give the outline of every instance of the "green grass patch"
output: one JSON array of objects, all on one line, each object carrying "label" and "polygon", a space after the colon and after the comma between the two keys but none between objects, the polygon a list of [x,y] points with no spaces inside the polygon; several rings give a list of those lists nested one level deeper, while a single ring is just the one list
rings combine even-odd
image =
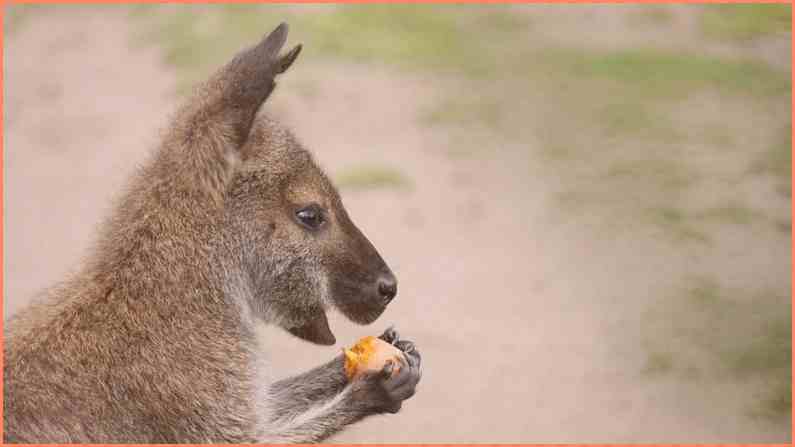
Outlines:
[{"label": "green grass patch", "polygon": [[788,126],[779,130],[777,141],[766,151],[758,158],[752,167],[753,172],[772,175],[778,178],[779,182],[778,192],[787,197],[791,196],[792,147],[791,136],[791,130]]},{"label": "green grass patch", "polygon": [[791,30],[791,6],[783,4],[726,4],[722,5],[704,5],[700,17],[700,25],[704,34],[710,37],[735,41],[745,41],[765,36],[787,32]]},{"label": "green grass patch", "polygon": [[513,14],[506,5],[402,5],[398,4],[346,5],[306,5],[299,11],[280,5],[205,5],[201,7],[181,7],[178,12],[161,5],[137,7],[132,16],[148,26],[143,38],[146,42],[160,44],[165,50],[167,62],[185,72],[191,81],[206,75],[209,68],[217,66],[245,45],[250,45],[281,21],[288,21],[293,29],[292,39],[305,43],[306,57],[312,54],[330,56],[361,62],[373,62],[426,70],[440,69],[470,76],[483,76],[495,73],[500,56],[495,52],[495,45],[509,43],[519,30],[528,27],[527,22],[521,15]]},{"label": "green grass patch", "polygon": [[649,375],[659,375],[667,373],[674,369],[674,358],[672,353],[656,351],[648,353],[645,366],[644,364],[643,373]]},{"label": "green grass patch", "polygon": [[178,88],[181,93],[185,93],[198,81],[205,79],[211,72],[230,60],[233,55],[244,48],[255,43],[289,16],[284,5],[224,4],[211,5],[179,5],[175,7],[167,5],[137,5],[131,9],[131,18],[142,25],[137,37],[140,44],[157,45],[163,49],[165,62],[177,69],[180,78]]},{"label": "green grass patch", "polygon": [[617,102],[608,104],[600,108],[594,116],[594,120],[600,123],[607,137],[613,138],[618,137],[634,137],[651,138],[657,141],[673,143],[681,141],[684,137],[663,114],[656,114],[651,111],[649,106],[639,102]]},{"label": "green grass patch", "polygon": [[762,62],[751,60],[733,60],[653,49],[631,49],[604,53],[574,49],[549,49],[538,53],[536,60],[546,65],[546,69],[550,74],[565,75],[575,78],[596,79],[606,81],[625,89],[625,94],[651,99],[670,98],[683,98],[697,89],[712,89],[725,93],[770,97],[790,94],[790,78],[788,74],[777,70]]},{"label": "green grass patch", "polygon": [[3,24],[5,32],[9,35],[17,33],[32,19],[37,15],[46,13],[56,8],[63,8],[64,6],[33,4],[6,4],[4,7]]},{"label": "green grass patch", "polygon": [[470,159],[485,156],[491,156],[489,144],[494,140],[484,141],[480,134],[476,135],[468,131],[463,130],[459,128],[452,128],[445,145],[441,148],[443,153],[451,160],[457,160]]},{"label": "green grass patch", "polygon": [[633,25],[665,25],[671,23],[674,18],[674,14],[668,6],[669,5],[660,5],[658,4],[645,6],[638,11],[628,17],[628,21]]},{"label": "green grass patch", "polygon": [[570,146],[549,145],[539,156],[563,175],[571,178],[572,184],[563,192],[556,195],[554,203],[564,212],[577,213],[588,211],[588,215],[598,218],[605,228],[624,233],[628,229],[657,229],[656,234],[674,244],[711,244],[711,239],[694,216],[675,206],[680,197],[688,192],[700,178],[690,165],[677,158],[627,159],[628,154],[624,152],[597,154],[590,159],[583,159],[584,155],[572,155]]},{"label": "green grass patch", "polygon": [[[686,377],[720,377],[738,380],[752,380],[760,385],[759,399],[749,410],[753,415],[782,419],[791,413],[791,323],[790,318],[791,304],[787,295],[765,290],[748,291],[723,287],[712,278],[691,278],[676,294],[656,304],[647,315],[647,327],[654,328],[644,340],[649,359],[643,373],[650,368],[661,373],[676,373]],[[661,352],[668,353],[671,357],[657,358]]]},{"label": "green grass patch", "polygon": [[433,106],[421,115],[421,122],[426,125],[479,126],[497,130],[502,122],[505,109],[504,104],[497,97],[461,97],[449,98]]},{"label": "green grass patch", "polygon": [[769,389],[763,392],[757,405],[751,409],[750,414],[756,418],[777,421],[789,421],[791,415],[792,405],[792,382],[786,378],[782,377],[771,385]]},{"label": "green grass patch", "polygon": [[[729,346],[721,353],[722,359],[737,375],[753,375],[765,372],[769,370],[789,369],[791,362],[791,323],[786,315],[780,315],[755,328],[749,333],[744,345],[738,346]],[[748,311],[757,312],[759,311],[751,307]]]},{"label": "green grass patch", "polygon": [[593,206],[595,201],[590,195],[583,191],[575,190],[569,190],[556,193],[554,196],[554,202],[563,210],[570,213],[580,212],[584,208],[590,205]]},{"label": "green grass patch", "polygon": [[577,156],[577,151],[571,143],[567,144],[563,143],[547,142],[543,142],[537,150],[536,153],[541,159],[547,162],[559,163],[568,161]]},{"label": "green grass patch", "polygon": [[720,149],[730,149],[736,147],[735,135],[732,132],[726,125],[708,125],[698,130],[696,137],[701,140],[710,145]]},{"label": "green grass patch", "polygon": [[717,282],[708,278],[699,277],[691,279],[686,291],[686,297],[693,306],[699,311],[710,311],[720,304],[720,289]]},{"label": "green grass patch", "polygon": [[700,212],[697,216],[702,219],[718,222],[723,222],[738,225],[746,225],[751,223],[758,218],[762,217],[759,213],[747,207],[741,203],[733,200],[732,202]]},{"label": "green grass patch", "polygon": [[357,190],[386,189],[406,189],[411,187],[411,182],[404,174],[397,170],[387,166],[371,165],[352,167],[344,170],[334,175],[334,182],[340,189]]},{"label": "green grass patch", "polygon": [[[787,420],[791,414],[791,359],[792,345],[791,323],[788,310],[784,315],[763,315],[762,322],[752,329],[745,340],[735,345],[726,346],[719,353],[722,362],[726,364],[734,374],[740,377],[763,377],[768,383],[767,389],[761,391],[758,403],[750,410],[752,415],[768,419]],[[759,312],[758,308],[749,308],[746,312]],[[744,310],[739,308],[738,313]]]},{"label": "green grass patch", "polygon": [[697,174],[686,164],[675,159],[658,158],[654,159],[628,160],[626,161],[614,160],[607,169],[603,179],[609,180],[635,183],[639,187],[643,189],[649,188],[659,192],[673,192],[685,189],[693,185],[698,179]]},{"label": "green grass patch", "polygon": [[405,4],[339,5],[308,5],[298,11],[279,5],[249,5],[232,4],[183,7],[176,10],[161,5],[138,7],[133,15],[147,24],[146,39],[164,46],[168,62],[182,69],[206,72],[207,68],[218,65],[243,46],[250,44],[282,20],[288,20],[294,28],[294,38],[305,43],[307,54],[324,54],[358,61],[383,63],[423,70],[439,70],[474,77],[535,77],[538,72],[575,78],[591,77],[636,87],[653,96],[686,93],[694,88],[713,87],[752,94],[773,95],[789,90],[789,77],[760,62],[727,60],[651,49],[638,49],[604,53],[575,49],[551,49],[536,51],[529,45],[521,45],[522,33],[532,27],[528,18],[511,10],[508,5],[409,5]]},{"label": "green grass patch", "polygon": [[664,234],[669,237],[675,242],[682,243],[692,243],[709,244],[711,240],[705,232],[695,227],[687,215],[682,211],[674,207],[662,205],[660,206],[646,208],[642,216],[646,222],[664,231]]},{"label": "green grass patch", "polygon": [[418,5],[391,4],[387,5],[342,5],[325,14],[306,15],[300,18],[300,23],[310,32],[312,44],[316,46],[317,51],[363,62],[377,62],[424,70],[443,70],[470,76],[491,76],[498,68],[498,57],[495,53],[496,44],[505,43],[521,29],[528,25],[521,15],[513,14],[506,6]]}]

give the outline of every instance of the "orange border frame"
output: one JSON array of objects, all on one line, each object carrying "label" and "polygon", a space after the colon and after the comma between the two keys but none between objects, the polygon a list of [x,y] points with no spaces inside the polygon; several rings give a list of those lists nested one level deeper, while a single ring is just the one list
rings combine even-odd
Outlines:
[{"label": "orange border frame", "polygon": [[[0,38],[0,87],[4,87],[4,46],[5,4],[63,4],[76,3],[87,4],[158,3],[352,3],[356,4],[373,3],[393,3],[389,0],[346,0],[342,1],[326,0],[190,0],[142,0],[130,2],[115,0],[84,0],[80,1],[58,0],[0,0]],[[646,3],[677,3],[720,4],[736,3],[793,4],[793,0],[753,0],[749,1],[737,0],[683,0],[679,1],[665,0],[658,1],[650,0],[554,0],[545,2],[539,1],[505,0],[400,0],[401,3],[474,3],[490,4],[507,3],[576,3],[599,4]],[[4,89],[0,88],[0,194],[0,215],[4,215],[4,179],[4,138],[3,127],[5,115],[4,102]],[[0,264],[3,268],[0,272],[0,285],[4,297],[5,252],[4,248],[5,232],[4,219],[0,219]],[[785,447],[793,444],[713,444],[711,445],[754,446],[768,446]],[[477,444],[484,446],[498,446],[551,445],[549,444]],[[3,383],[0,381],[0,420],[3,413]],[[403,444],[403,446],[412,445],[432,445],[442,447],[460,446],[465,444]],[[792,282],[795,271],[791,258],[791,301],[795,290],[795,286]],[[795,35],[791,34],[791,48],[792,58],[795,58]],[[175,444],[113,444],[117,446],[138,445],[165,446]],[[4,327],[4,311],[0,307],[0,332]],[[791,256],[795,249],[795,238],[790,228],[791,240]],[[0,445],[5,445],[3,441],[3,426],[0,424]],[[795,21],[795,8],[791,8],[791,23]],[[795,320],[795,307],[791,307],[791,322]],[[594,446],[605,447],[623,444],[593,444]],[[793,201],[791,197],[791,219],[795,219],[795,212],[792,207]],[[791,442],[795,433],[792,429],[795,418],[791,419]],[[795,106],[795,97],[791,96],[791,113]],[[4,350],[0,355],[0,366],[3,366]],[[3,336],[0,334],[0,349],[4,346]],[[795,75],[790,67],[792,84],[795,80]],[[795,180],[791,180],[791,194],[795,187]],[[667,444],[637,444],[651,446],[662,446]],[[368,444],[350,444],[346,446],[367,446]],[[75,447],[87,444],[67,444]],[[795,131],[791,128],[792,137],[795,137]],[[795,388],[793,388],[793,398],[795,398]],[[578,445],[576,444],[555,444],[559,445]],[[795,169],[795,161],[791,165]],[[345,444],[334,444],[344,446]],[[397,446],[401,444],[391,444]]]},{"label": "orange border frame", "polygon": [[576,0],[550,0],[546,1],[538,0],[398,0],[345,0],[341,1],[331,0],[192,0],[141,0],[133,1],[111,0],[0,0],[0,3],[9,4],[108,4],[161,3],[199,3],[203,4],[212,3],[313,3],[317,4],[326,3],[346,3],[355,4],[378,3],[451,3],[457,4],[472,3],[482,4],[557,3],[562,4],[573,3],[596,4],[658,4],[662,3],[677,4],[687,3],[706,4],[747,4],[751,3],[772,4],[791,4],[793,0],[677,0]]},{"label": "orange border frame", "polygon": [[[4,199],[5,195],[4,186],[5,182],[4,169],[4,119],[5,115],[4,100],[4,48],[3,41],[5,18],[5,5],[0,6],[0,193],[0,215],[4,215]],[[5,285],[4,281],[5,263],[5,250],[4,243],[5,237],[4,218],[0,220],[0,264],[3,268],[0,271],[0,287],[2,295],[2,300],[5,304]],[[0,347],[3,348],[3,352],[0,356],[0,366],[3,366],[4,354],[4,311],[0,307]],[[0,385],[0,418],[2,418],[4,406],[3,399],[4,394],[3,387],[4,381]],[[0,427],[0,443],[3,443],[3,427]],[[0,377],[4,374],[0,372]]]}]

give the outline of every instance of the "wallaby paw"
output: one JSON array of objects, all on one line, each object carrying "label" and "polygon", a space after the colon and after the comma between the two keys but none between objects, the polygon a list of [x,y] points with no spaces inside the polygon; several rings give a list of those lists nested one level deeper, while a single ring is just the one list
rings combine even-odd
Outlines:
[{"label": "wallaby paw", "polygon": [[397,340],[397,333],[391,327],[384,335],[391,330],[394,334],[394,345],[405,353],[405,359],[398,365],[389,360],[381,371],[370,373],[362,377],[363,391],[368,394],[367,399],[372,402],[376,412],[397,413],[401,408],[403,402],[414,395],[422,374],[421,369],[421,356],[413,342],[405,340]]}]

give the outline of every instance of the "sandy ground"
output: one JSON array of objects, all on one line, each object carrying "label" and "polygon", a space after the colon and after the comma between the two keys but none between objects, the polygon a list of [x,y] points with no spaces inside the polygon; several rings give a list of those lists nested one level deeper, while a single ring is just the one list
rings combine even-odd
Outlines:
[{"label": "sandy ground", "polygon": [[[333,315],[332,326],[341,344],[333,348],[309,346],[273,329],[262,329],[280,376],[294,373],[335,356],[342,345],[394,323],[406,338],[415,340],[424,358],[424,375],[417,394],[398,415],[371,418],[334,437],[334,442],[708,442],[761,442],[789,440],[788,428],[748,419],[741,410],[752,396],[734,383],[681,383],[674,379],[648,380],[639,374],[645,357],[636,341],[645,300],[622,299],[672,269],[681,269],[681,256],[661,246],[616,245],[596,240],[572,224],[562,225],[547,211],[550,187],[544,176],[513,175],[511,164],[529,162],[511,154],[492,161],[463,159],[452,164],[438,149],[447,135],[417,126],[417,116],[425,102],[433,98],[432,80],[356,66],[331,65],[303,59],[291,72],[267,108],[290,125],[330,172],[362,162],[384,162],[398,167],[411,178],[411,189],[345,193],[344,199],[351,216],[392,267],[401,282],[399,296],[376,324],[362,328]],[[115,192],[135,166],[145,158],[174,105],[175,75],[161,63],[156,50],[131,47],[129,23],[124,16],[87,14],[37,18],[7,41],[5,51],[5,317],[22,307],[31,296],[76,268]],[[315,81],[312,93],[286,95],[297,85],[308,78]],[[637,251],[652,250],[662,255],[637,262]],[[782,267],[770,265],[768,271],[775,276]]]}]

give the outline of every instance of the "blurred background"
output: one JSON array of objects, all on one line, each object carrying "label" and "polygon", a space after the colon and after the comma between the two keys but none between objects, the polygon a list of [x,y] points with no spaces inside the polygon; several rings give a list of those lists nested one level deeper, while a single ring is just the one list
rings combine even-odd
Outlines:
[{"label": "blurred background", "polygon": [[262,329],[279,376],[294,374],[337,355],[340,348],[394,323],[404,337],[415,341],[424,357],[424,375],[417,394],[398,415],[371,418],[334,437],[332,442],[702,443],[791,441],[791,66],[790,5],[303,5],[5,6],[4,117],[5,319],[37,293],[76,269],[119,187],[153,149],[170,113],[195,83],[283,20],[291,24],[290,42],[304,42],[304,51],[265,108],[292,128],[339,185],[350,215],[394,269],[401,284],[398,298],[375,325],[361,328],[335,315],[331,323],[340,343],[334,348],[310,346],[276,330]]}]

